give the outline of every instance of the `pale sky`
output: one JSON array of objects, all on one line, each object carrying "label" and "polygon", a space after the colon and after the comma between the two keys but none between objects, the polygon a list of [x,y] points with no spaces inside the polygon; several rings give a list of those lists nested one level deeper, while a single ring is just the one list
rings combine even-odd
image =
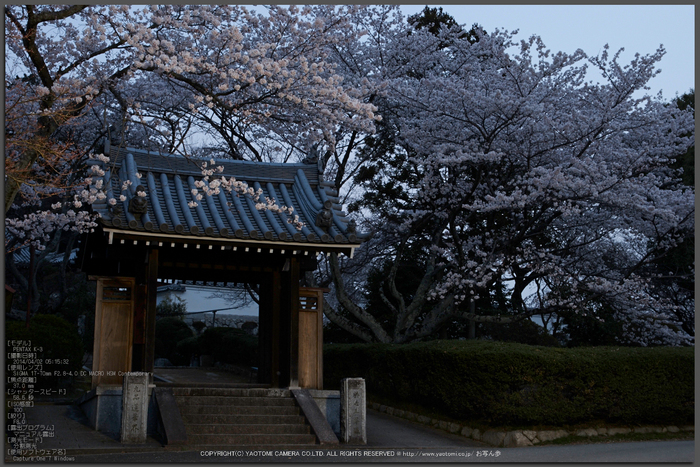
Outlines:
[{"label": "pale sky", "polygon": [[[650,94],[655,96],[662,89],[664,99],[671,99],[694,88],[695,70],[695,5],[454,5],[443,5],[428,5],[432,7],[442,6],[443,10],[453,16],[457,22],[470,28],[475,22],[479,24],[489,33],[497,28],[510,31],[519,30],[517,39],[526,39],[533,35],[539,35],[549,50],[571,53],[580,48],[590,56],[599,55],[605,44],[609,44],[611,57],[620,48],[626,49],[621,58],[624,64],[629,63],[637,52],[642,55],[653,54],[662,43],[667,52],[658,66],[663,72],[649,82]],[[426,5],[402,5],[402,11],[407,15],[419,13]]]}]

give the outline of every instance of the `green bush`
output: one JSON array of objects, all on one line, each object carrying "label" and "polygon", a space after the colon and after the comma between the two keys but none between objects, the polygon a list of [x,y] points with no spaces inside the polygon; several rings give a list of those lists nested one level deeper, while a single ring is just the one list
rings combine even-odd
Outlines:
[{"label": "green bush", "polygon": [[478,323],[478,335],[498,341],[550,347],[562,347],[557,339],[553,336],[541,326],[528,319],[524,319],[508,323]]},{"label": "green bush", "polygon": [[75,276],[73,281],[73,285],[67,298],[58,311],[58,314],[69,322],[77,325],[80,315],[85,315],[85,323],[84,332],[81,337],[85,351],[89,353],[93,352],[95,316],[95,303],[96,285],[95,281],[88,281],[83,274]]},{"label": "green bush", "polygon": [[201,345],[198,337],[189,337],[178,342],[176,346],[176,350],[177,354],[181,355],[185,361],[189,362],[193,356],[197,356],[202,354],[200,349]]},{"label": "green bush", "polygon": [[187,312],[187,308],[186,301],[179,297],[175,296],[174,297],[168,296],[157,305],[156,310],[156,315],[158,318],[169,317],[175,317],[181,319],[184,317]]},{"label": "green bush", "polygon": [[[57,315],[38,314],[32,318],[28,330],[25,322],[7,321],[5,333],[8,353],[13,352],[11,341],[23,340],[31,342],[31,348],[41,348],[37,353],[37,359],[40,359],[42,364],[41,369],[43,373],[51,373],[51,376],[38,376],[35,388],[40,389],[51,388],[55,389],[72,381],[74,373],[81,370],[83,357],[83,344],[76,327]],[[7,358],[8,365],[12,363],[12,359]]]},{"label": "green bush", "polygon": [[692,348],[624,348],[604,347],[568,349],[541,347],[490,341],[434,341],[404,345],[362,344],[344,344],[325,346],[324,351],[324,382],[329,389],[346,377],[364,377],[369,393],[407,403],[414,403],[452,418],[505,426],[539,425],[564,426],[601,421],[626,424],[692,424],[694,416],[694,354]]},{"label": "green bush", "polygon": [[200,345],[199,349],[204,354],[211,355],[215,361],[244,366],[258,366],[258,340],[257,336],[252,336],[240,329],[221,327],[215,328],[208,328],[198,337]]},{"label": "green bush", "polygon": [[202,331],[206,326],[206,325],[204,322],[200,321],[194,321],[192,325],[193,327],[197,333],[201,333]]},{"label": "green bush", "polygon": [[177,352],[177,344],[182,340],[193,337],[194,334],[187,324],[179,318],[173,317],[166,317],[156,321],[155,338],[156,338],[155,347],[155,351],[156,357],[166,358],[175,365],[189,365],[189,358]]}]

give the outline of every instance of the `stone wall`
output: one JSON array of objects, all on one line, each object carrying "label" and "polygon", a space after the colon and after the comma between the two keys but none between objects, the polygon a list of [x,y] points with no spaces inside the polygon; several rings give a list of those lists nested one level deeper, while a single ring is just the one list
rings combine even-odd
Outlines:
[{"label": "stone wall", "polygon": [[184,317],[183,321],[191,327],[195,331],[193,324],[198,321],[202,322],[208,327],[214,325],[217,327],[227,327],[245,329],[249,328],[249,333],[256,336],[258,333],[259,316],[238,315],[219,313],[216,314],[215,323],[214,321],[214,317],[212,313],[192,313]]}]

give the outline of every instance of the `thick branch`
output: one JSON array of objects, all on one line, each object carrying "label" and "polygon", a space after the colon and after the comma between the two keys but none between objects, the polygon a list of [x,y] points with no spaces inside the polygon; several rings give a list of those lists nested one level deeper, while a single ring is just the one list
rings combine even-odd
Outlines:
[{"label": "thick branch", "polygon": [[44,86],[49,89],[53,86],[53,81],[43,58],[36,43],[36,29],[38,22],[34,13],[34,8],[32,4],[27,6],[28,19],[26,28],[22,26],[18,19],[12,13],[8,7],[5,7],[5,14],[12,22],[22,35],[22,43],[29,57],[37,72],[39,78]]},{"label": "thick branch", "polygon": [[428,336],[432,334],[449,319],[455,316],[455,304],[454,295],[450,294],[439,302],[430,312],[421,324],[420,331],[418,331],[414,328],[411,328],[409,332],[402,336],[399,342],[402,342],[408,340],[413,340]]},{"label": "thick branch", "polygon": [[403,239],[397,250],[396,255],[386,281],[392,296],[398,303],[398,310],[396,311],[399,315],[403,315],[406,309],[405,302],[402,295],[398,290],[396,286],[396,277],[401,258],[402,253],[406,243],[406,239]]},{"label": "thick branch", "polygon": [[324,314],[331,322],[337,325],[346,331],[352,334],[366,342],[373,342],[377,340],[373,335],[364,328],[341,315],[324,299]]},{"label": "thick branch", "polygon": [[431,256],[428,261],[428,266],[415,293],[413,301],[399,318],[396,325],[395,331],[395,335],[402,335],[406,333],[408,329],[412,327],[415,321],[422,311],[423,307],[427,300],[427,294],[430,287],[437,272],[435,268],[435,254],[431,252]]},{"label": "thick branch", "polygon": [[359,321],[370,329],[378,341],[383,342],[390,342],[391,340],[386,332],[378,322],[372,316],[356,305],[352,301],[347,294],[342,277],[337,257],[337,252],[330,255],[329,261],[336,291],[336,296],[341,306],[348,311]]},{"label": "thick branch", "polygon": [[32,7],[32,13],[33,21],[29,20],[35,25],[36,25],[42,22],[50,22],[65,19],[76,14],[85,9],[88,8],[88,5],[72,5],[62,9],[64,10],[54,11],[44,10],[35,14]]}]

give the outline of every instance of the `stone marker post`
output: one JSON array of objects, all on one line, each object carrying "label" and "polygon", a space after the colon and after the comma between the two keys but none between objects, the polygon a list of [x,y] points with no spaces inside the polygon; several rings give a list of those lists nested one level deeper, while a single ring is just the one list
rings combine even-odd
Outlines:
[{"label": "stone marker post", "polygon": [[122,408],[121,433],[121,442],[124,444],[145,444],[147,437],[148,401],[148,374],[144,372],[137,372],[133,373],[125,373],[123,381]]},{"label": "stone marker post", "polygon": [[340,399],[341,405],[341,442],[348,444],[367,444],[366,427],[366,398],[365,381],[361,378],[346,378],[341,381]]}]

